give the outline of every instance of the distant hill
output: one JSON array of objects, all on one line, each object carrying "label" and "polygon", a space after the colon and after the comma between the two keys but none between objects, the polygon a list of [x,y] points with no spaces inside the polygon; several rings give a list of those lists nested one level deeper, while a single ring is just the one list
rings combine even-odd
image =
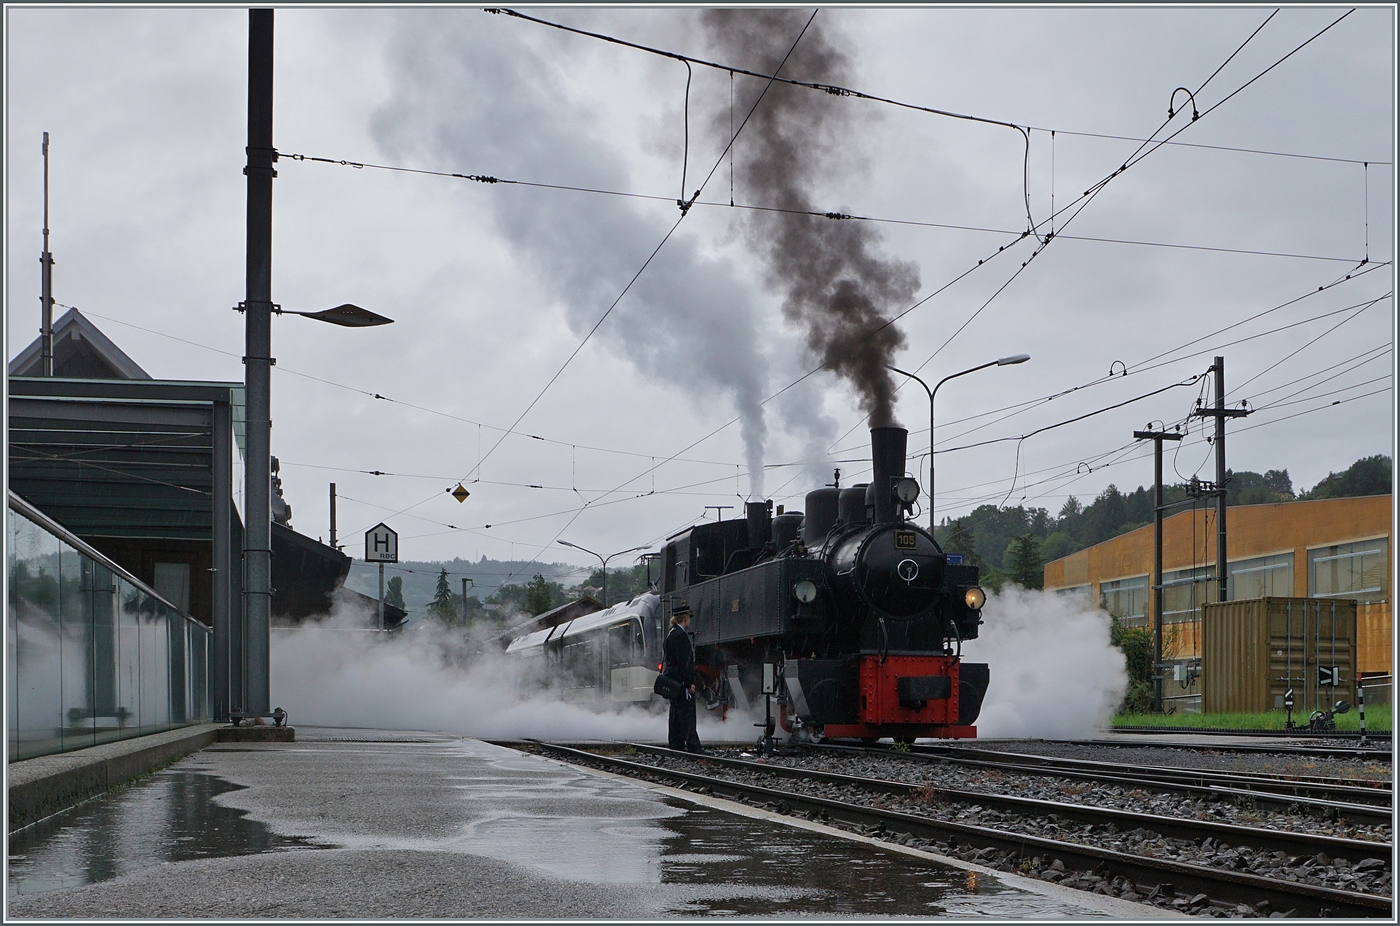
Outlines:
[{"label": "distant hill", "polygon": [[[463,575],[475,583],[468,588],[468,596],[484,601],[504,584],[525,585],[537,573],[566,587],[577,585],[588,579],[590,569],[563,563],[531,563],[527,561],[498,561],[484,558],[476,562],[455,558],[449,561],[403,561],[385,566],[385,582],[395,576],[402,576],[405,605],[410,614],[421,614],[433,599],[440,571],[446,567],[449,583],[454,594],[461,596]],[[345,586],[374,598],[378,596],[378,565],[356,559],[353,564]]]}]

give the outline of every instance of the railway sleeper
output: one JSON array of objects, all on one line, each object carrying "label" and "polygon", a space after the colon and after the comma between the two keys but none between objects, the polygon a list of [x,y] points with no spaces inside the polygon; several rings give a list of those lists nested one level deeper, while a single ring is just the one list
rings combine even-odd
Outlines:
[{"label": "railway sleeper", "polygon": [[[889,842],[892,834],[914,840],[900,843],[968,860],[962,853],[980,854],[980,864],[996,858],[995,869],[1040,876],[1035,858],[1060,861],[1066,871],[1074,866],[1075,876],[1063,876],[1062,883],[1099,893],[1143,899],[1156,887],[1158,900],[1165,899],[1164,884],[1171,878],[1171,907],[1222,916],[1239,915],[1242,906],[1253,906],[1263,899],[1285,909],[1283,915],[1324,916],[1389,916],[1393,905],[1390,897],[1298,882],[1279,881],[1246,872],[1227,871],[1165,858],[1142,856],[1031,835],[805,795],[780,792],[762,786],[706,776],[676,768],[664,768],[541,743],[547,751],[674,786],[677,780],[704,784],[714,795],[753,806],[787,803],[793,808],[824,811],[829,824]],[[1178,895],[1176,885],[1187,885],[1195,891]],[[1281,914],[1271,908],[1270,917]]]}]

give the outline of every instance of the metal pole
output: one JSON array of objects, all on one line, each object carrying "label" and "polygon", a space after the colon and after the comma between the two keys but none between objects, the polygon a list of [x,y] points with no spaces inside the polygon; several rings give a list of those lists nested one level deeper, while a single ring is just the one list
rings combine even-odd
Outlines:
[{"label": "metal pole", "polygon": [[229,721],[230,699],[230,641],[232,562],[231,524],[232,464],[231,451],[232,437],[231,410],[228,402],[214,402],[212,417],[212,563],[212,604],[213,641],[212,668],[208,678],[213,693],[210,700],[213,720],[220,723]]},{"label": "metal pole", "polygon": [[1228,597],[1228,580],[1226,514],[1227,507],[1226,482],[1224,380],[1224,356],[1214,357],[1215,406],[1216,415],[1215,434],[1216,480],[1217,543],[1216,558],[1217,601],[1224,602]]},{"label": "metal pole", "polygon": [[473,581],[464,576],[461,580],[462,588],[462,600],[463,604],[462,611],[462,617],[464,626],[468,619],[468,614],[466,601],[468,585]]},{"label": "metal pole", "polygon": [[40,372],[42,376],[53,377],[54,371],[52,272],[53,258],[49,248],[49,133],[44,131],[42,147],[44,166],[43,195],[44,201],[43,240],[43,249],[41,255],[41,363]]},{"label": "metal pole", "polygon": [[936,533],[935,501],[934,432],[934,405],[932,391],[929,396],[930,444],[929,465],[930,469],[928,490],[929,500],[929,531],[931,536]]},{"label": "metal pole", "polygon": [[1154,711],[1160,713],[1163,709],[1163,663],[1162,656],[1164,597],[1163,578],[1163,493],[1162,482],[1163,478],[1162,439],[1158,436],[1154,441],[1154,558],[1153,573],[1154,595]]},{"label": "metal pole", "polygon": [[244,304],[246,324],[245,378],[247,397],[246,443],[247,450],[246,487],[244,648],[247,685],[242,713],[246,716],[267,716],[270,712],[269,669],[270,577],[270,393],[271,335],[272,181],[275,176],[273,138],[273,9],[249,10],[249,30],[247,184],[246,295]]},{"label": "metal pole", "polygon": [[377,628],[381,633],[384,629],[384,565],[381,561],[378,568],[379,574],[379,588],[378,609]]},{"label": "metal pole", "polygon": [[332,548],[336,548],[336,483],[329,483],[329,544]]},{"label": "metal pole", "polygon": [[1162,644],[1163,639],[1165,599],[1163,580],[1163,531],[1164,511],[1163,488],[1163,440],[1182,440],[1182,434],[1162,431],[1134,431],[1134,437],[1138,439],[1152,439],[1154,443],[1154,555],[1152,579],[1154,619],[1153,645],[1154,649],[1153,670],[1154,696],[1154,711],[1160,713],[1163,709],[1163,669]]},{"label": "metal pole", "polygon": [[604,608],[608,606],[607,597],[607,559],[600,557],[602,565],[602,595]]}]

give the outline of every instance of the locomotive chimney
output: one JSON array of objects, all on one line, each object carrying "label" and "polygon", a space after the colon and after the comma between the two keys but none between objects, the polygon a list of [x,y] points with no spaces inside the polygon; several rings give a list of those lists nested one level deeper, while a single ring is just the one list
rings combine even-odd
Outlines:
[{"label": "locomotive chimney", "polygon": [[874,508],[874,522],[878,524],[891,522],[899,519],[901,510],[894,496],[894,483],[904,476],[908,431],[900,427],[873,427],[871,433],[873,473],[871,484]]},{"label": "locomotive chimney", "polygon": [[747,533],[748,547],[752,549],[762,548],[769,540],[771,533],[771,505],[771,501],[749,502],[745,505],[747,520]]}]

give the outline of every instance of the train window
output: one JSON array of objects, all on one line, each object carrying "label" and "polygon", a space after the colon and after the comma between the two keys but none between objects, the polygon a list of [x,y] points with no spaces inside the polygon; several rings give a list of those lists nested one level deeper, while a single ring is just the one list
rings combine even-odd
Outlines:
[{"label": "train window", "polygon": [[632,644],[633,636],[633,625],[629,623],[623,623],[610,628],[608,632],[609,654],[610,666],[614,668],[628,665],[633,662]]}]

